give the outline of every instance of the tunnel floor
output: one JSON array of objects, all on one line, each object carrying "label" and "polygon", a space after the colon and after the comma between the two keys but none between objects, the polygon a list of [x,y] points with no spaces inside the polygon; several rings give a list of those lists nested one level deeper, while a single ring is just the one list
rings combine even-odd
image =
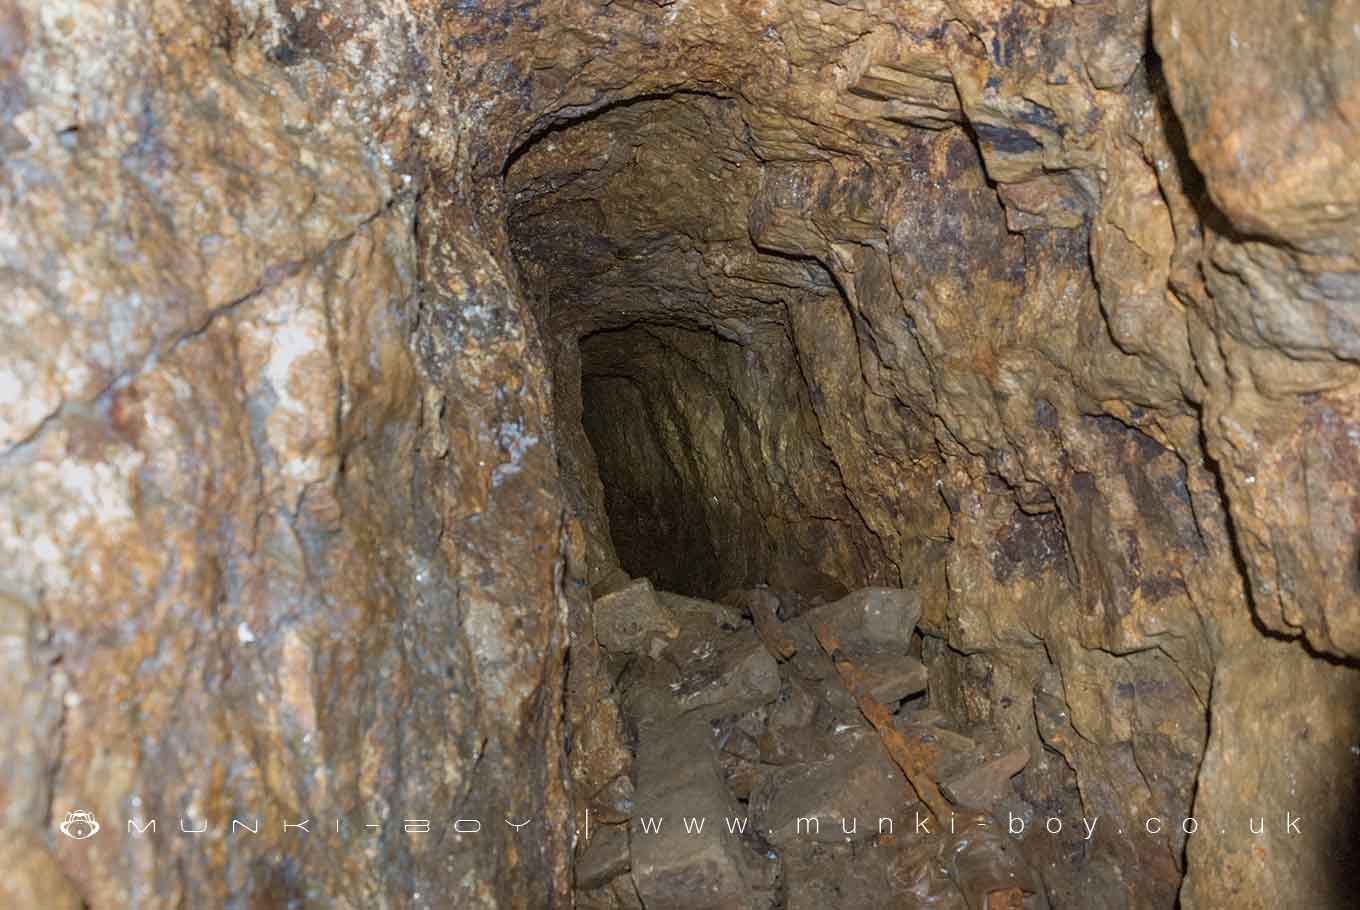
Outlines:
[{"label": "tunnel floor", "polygon": [[1010,780],[1028,765],[1028,751],[1005,748],[994,729],[956,726],[928,705],[928,672],[912,634],[922,609],[919,596],[903,589],[877,588],[835,592],[833,581],[814,591],[766,586],[729,592],[717,603],[666,592],[640,578],[595,599],[596,636],[605,649],[635,754],[633,791],[620,794],[613,808],[629,827],[599,827],[575,867],[580,889],[632,889],[645,907],[779,908],[796,895],[798,906],[974,908],[1045,908],[1042,881],[994,819],[1030,819]]}]

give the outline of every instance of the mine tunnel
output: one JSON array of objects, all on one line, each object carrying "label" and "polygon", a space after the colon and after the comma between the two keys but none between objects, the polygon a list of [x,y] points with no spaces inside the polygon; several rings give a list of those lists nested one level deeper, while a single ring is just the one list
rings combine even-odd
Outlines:
[{"label": "mine tunnel", "polygon": [[[852,582],[898,578],[898,570],[848,494],[821,421],[831,405],[824,386],[847,377],[808,375],[817,364],[798,355],[797,332],[820,333],[823,318],[849,329],[852,317],[836,281],[813,251],[762,245],[752,234],[749,220],[789,187],[770,176],[744,136],[750,131],[733,100],[692,92],[633,102],[553,130],[516,155],[506,177],[513,248],[554,362],[563,466],[594,544],[592,569],[650,578],[669,591],[712,599],[727,591],[765,583],[776,566],[828,567]],[[927,492],[931,507],[942,505],[936,492]]]},{"label": "mine tunnel", "polygon": [[[1037,151],[999,128],[944,129],[927,117],[853,160],[785,153],[762,144],[748,104],[712,93],[680,92],[628,101],[552,127],[517,150],[505,174],[511,246],[552,367],[559,464],[585,538],[591,626],[601,649],[590,666],[619,707],[619,743],[575,746],[626,755],[629,773],[607,782],[582,774],[599,817],[629,817],[577,854],[577,892],[604,906],[684,907],[696,892],[716,894],[711,906],[817,906],[819,901],[874,904],[885,887],[907,906],[1044,907],[1084,898],[1170,906],[1184,876],[1186,830],[1128,843],[1117,862],[1096,852],[1083,766],[1106,733],[1075,730],[1068,686],[1107,672],[1114,688],[1098,712],[1125,711],[1133,752],[1107,752],[1097,773],[1134,805],[1191,819],[1196,772],[1208,732],[1203,679],[1184,667],[1195,637],[1173,614],[1189,593],[1178,563],[1205,546],[1186,465],[1134,407],[1117,415],[1092,413],[1063,378],[1019,349],[1065,343],[1118,358],[1104,323],[1079,316],[1078,298],[1093,294],[1083,188],[1068,182],[1037,206],[999,191],[984,162]],[[643,821],[697,807],[754,820],[755,832],[695,847],[684,836],[638,833]],[[903,855],[872,848],[921,815],[964,828]],[[940,381],[938,363],[981,356],[993,385],[962,377]],[[1157,604],[1168,625],[1138,632],[1122,621],[1137,604]],[[1115,629],[1108,651],[1084,651],[1070,642],[1080,627]],[[1092,591],[1108,619],[1081,615],[1074,593]],[[1075,435],[1079,451],[1052,461],[1038,451]],[[938,427],[942,409],[962,422],[962,437]],[[1073,321],[1066,341],[1052,336],[1055,317]],[[1045,313],[1028,301],[1061,287]],[[906,782],[915,761],[934,769]]]},{"label": "mine tunnel", "polygon": [[1356,3],[1174,0],[579,0],[277,0],[80,4],[17,0],[0,11],[0,717],[0,908],[186,910],[539,910],[1214,910],[1354,907],[1360,846],[1360,200]]}]

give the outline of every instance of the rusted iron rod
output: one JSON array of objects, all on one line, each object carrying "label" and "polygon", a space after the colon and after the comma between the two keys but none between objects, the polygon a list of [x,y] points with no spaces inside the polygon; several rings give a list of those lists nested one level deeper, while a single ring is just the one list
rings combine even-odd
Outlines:
[{"label": "rusted iron rod", "polygon": [[953,812],[953,808],[940,791],[932,775],[930,757],[926,750],[913,743],[894,725],[892,715],[884,705],[872,696],[862,671],[842,655],[839,638],[829,626],[820,623],[814,628],[818,642],[831,659],[846,688],[854,699],[860,711],[877,732],[885,749],[904,774],[913,790],[938,823],[942,824]]}]

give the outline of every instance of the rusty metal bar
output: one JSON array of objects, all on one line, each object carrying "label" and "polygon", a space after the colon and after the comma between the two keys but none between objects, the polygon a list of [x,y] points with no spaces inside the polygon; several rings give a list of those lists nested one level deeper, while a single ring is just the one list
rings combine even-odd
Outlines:
[{"label": "rusty metal bar", "polygon": [[818,642],[831,659],[846,688],[854,699],[860,711],[874,728],[889,755],[902,771],[916,794],[939,823],[943,823],[953,812],[952,806],[942,794],[932,776],[933,756],[919,744],[914,743],[895,727],[891,713],[883,704],[873,697],[862,672],[841,653],[839,637],[828,625],[819,622],[814,629]]}]

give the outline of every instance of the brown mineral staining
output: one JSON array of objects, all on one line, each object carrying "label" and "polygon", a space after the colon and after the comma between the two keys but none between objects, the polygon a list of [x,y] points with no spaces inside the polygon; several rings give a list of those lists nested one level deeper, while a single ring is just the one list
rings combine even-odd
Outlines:
[{"label": "brown mineral staining", "polygon": [[[563,907],[815,907],[890,899],[936,907],[1350,907],[1360,775],[1360,181],[1358,0],[1283,5],[1262,0],[983,0],[604,3],[17,0],[0,6],[0,860],[0,903],[21,907]],[[643,839],[645,806],[752,817],[750,832]],[[959,829],[914,838],[912,814],[945,815],[929,780],[957,796]],[[878,840],[876,802],[891,787],[898,829]],[[922,787],[923,806],[878,743],[882,732]],[[750,613],[712,601],[730,591],[765,591]],[[101,823],[85,840],[59,831],[72,811]],[[826,839],[796,837],[802,812],[822,813]],[[262,818],[260,834],[230,834],[231,818]],[[816,640],[826,625],[846,678]],[[430,819],[435,834],[406,833],[402,819]],[[127,833],[136,819],[160,822],[156,837]],[[577,837],[587,811],[608,833]],[[1273,821],[1304,816],[1298,835]]]},{"label": "brown mineral staining", "polygon": [[984,910],[1023,910],[1024,902],[1024,891],[1019,888],[1011,888],[1003,890],[993,891],[987,895]]},{"label": "brown mineral staining", "polygon": [[777,615],[781,599],[766,589],[754,589],[750,591],[737,592],[727,602],[745,606],[763,643],[768,651],[778,659],[786,660],[797,653],[797,645],[783,630]]}]

